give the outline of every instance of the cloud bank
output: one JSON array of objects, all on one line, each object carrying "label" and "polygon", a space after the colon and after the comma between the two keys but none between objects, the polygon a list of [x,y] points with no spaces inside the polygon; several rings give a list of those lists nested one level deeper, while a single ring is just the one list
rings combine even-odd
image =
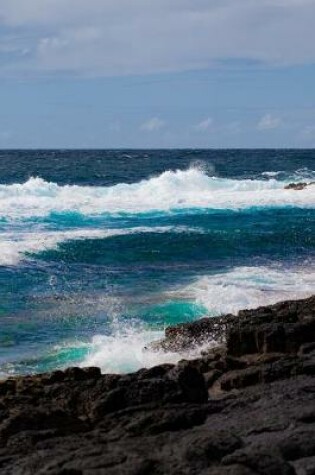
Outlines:
[{"label": "cloud bank", "polygon": [[269,113],[267,113],[260,119],[257,125],[257,129],[260,130],[266,130],[277,129],[282,124],[282,120],[278,117],[276,117]]},{"label": "cloud bank", "polygon": [[194,128],[196,131],[205,132],[211,130],[213,123],[214,122],[212,118],[208,117],[200,122],[194,126]]},{"label": "cloud bank", "polygon": [[315,31],[314,27],[315,9],[315,0],[161,0],[155,1],[139,0],[45,0],[0,0],[0,68],[3,74],[18,74],[27,72],[34,75],[57,73],[76,75],[100,76],[144,74],[203,69],[215,66],[225,67],[236,64],[273,65],[278,66],[311,63],[315,62]]},{"label": "cloud bank", "polygon": [[161,129],[166,125],[165,121],[164,121],[157,117],[153,117],[149,119],[140,126],[140,130],[151,132],[157,131]]}]

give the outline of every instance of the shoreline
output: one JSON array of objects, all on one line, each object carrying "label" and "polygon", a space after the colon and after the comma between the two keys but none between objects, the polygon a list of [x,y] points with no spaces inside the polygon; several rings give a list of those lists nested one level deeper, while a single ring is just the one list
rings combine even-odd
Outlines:
[{"label": "shoreline", "polygon": [[164,339],[158,343],[159,347],[178,349],[215,337],[220,345],[207,351],[194,360],[182,360],[177,364],[164,364],[128,374],[101,374],[99,368],[72,368],[39,375],[10,378],[0,382],[0,470],[3,475],[44,473],[85,475],[105,473],[110,475],[173,474],[248,475],[261,474],[306,475],[315,472],[315,340],[315,295],[305,299],[282,302],[252,310],[242,310],[237,316],[229,315],[201,320],[168,328]]}]

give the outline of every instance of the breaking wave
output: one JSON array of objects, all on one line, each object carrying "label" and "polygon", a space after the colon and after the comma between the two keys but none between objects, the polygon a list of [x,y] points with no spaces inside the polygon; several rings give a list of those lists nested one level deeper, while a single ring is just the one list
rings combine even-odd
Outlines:
[{"label": "breaking wave", "polygon": [[[91,366],[99,366],[104,373],[125,373],[137,370],[144,367],[150,367],[163,363],[176,363],[179,359],[197,357],[203,347],[192,348],[182,353],[177,353],[158,351],[148,348],[148,343],[163,337],[164,333],[163,326],[150,327],[148,322],[150,314],[154,313],[154,309],[151,305],[147,310],[147,318],[140,320],[136,318],[129,322],[121,319],[119,315],[114,316],[107,334],[97,334],[88,341],[82,341],[78,339],[56,346],[49,352],[36,359],[25,361],[9,363],[2,366],[3,376],[25,373],[35,373],[60,368],[64,368],[70,365]],[[203,307],[204,316],[212,316],[229,313],[237,313],[240,309],[253,308],[263,305],[272,304],[282,300],[302,298],[310,296],[314,292],[315,278],[315,267],[313,262],[305,262],[301,265],[287,268],[279,265],[258,267],[254,266],[235,267],[229,271],[211,275],[204,275],[197,278],[189,284],[161,294],[160,299],[165,303],[174,301],[191,303],[197,308]],[[198,310],[194,317],[188,320],[200,318]],[[174,312],[174,305],[170,305],[170,311]],[[212,342],[207,342],[207,348]]]},{"label": "breaking wave", "polygon": [[192,208],[225,209],[237,210],[252,207],[274,207],[289,206],[315,208],[315,185],[298,192],[284,189],[285,182],[274,178],[258,180],[247,179],[239,180],[211,177],[199,169],[192,168],[187,170],[167,171],[158,176],[132,184],[123,183],[108,187],[95,187],[71,185],[61,186],[55,183],[51,183],[39,178],[30,178],[25,184],[0,185],[0,218],[5,219],[25,219],[36,217],[46,216],[53,212],[76,212],[86,215],[96,215],[106,213],[142,213],[150,211],[167,211]]},{"label": "breaking wave", "polygon": [[[274,267],[237,267],[228,272],[214,275],[202,276],[188,286],[164,294],[164,298],[177,299],[181,302],[187,300],[205,308],[206,315],[213,316],[229,313],[236,313],[242,309],[247,309],[275,303],[282,300],[304,298],[313,294],[315,283],[315,266],[309,263],[305,266],[292,267],[288,273],[282,266]],[[100,366],[103,372],[123,372],[134,371],[143,367],[149,367],[163,363],[176,363],[179,359],[196,357],[203,347],[193,348],[181,354],[144,349],[148,342],[158,339],[164,336],[164,331],[154,331],[139,327],[130,328],[120,328],[112,335],[98,335],[93,338],[88,353],[81,364],[85,366]],[[212,342],[207,342],[208,347]]]},{"label": "breaking wave", "polygon": [[282,265],[270,267],[266,266],[256,267],[245,266],[237,267],[230,271],[207,276],[203,276],[197,279],[187,287],[174,292],[174,296],[181,298],[188,298],[194,300],[196,304],[204,306],[208,311],[208,315],[212,316],[229,313],[236,313],[240,310],[273,304],[282,300],[298,299],[308,297],[314,293],[315,283],[315,264],[311,261],[298,266],[286,268]]},{"label": "breaking wave", "polygon": [[11,234],[12,233],[0,233],[0,245],[1,249],[0,258],[0,266],[8,266],[17,265],[21,260],[32,257],[32,255],[40,252],[57,248],[59,244],[69,241],[74,241],[87,239],[91,240],[96,239],[103,239],[118,236],[146,233],[166,233],[171,232],[175,233],[190,232],[203,232],[195,228],[189,228],[185,226],[171,227],[173,226],[161,226],[151,227],[140,226],[132,228],[110,229],[80,229],[64,231],[23,232]]}]

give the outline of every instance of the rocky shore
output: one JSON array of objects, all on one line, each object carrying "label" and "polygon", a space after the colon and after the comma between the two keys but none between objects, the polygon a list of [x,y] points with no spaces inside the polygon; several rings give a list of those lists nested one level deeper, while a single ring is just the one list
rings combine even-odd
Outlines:
[{"label": "rocky shore", "polygon": [[217,342],[217,347],[204,351],[200,357],[191,361],[184,360],[175,365],[163,365],[126,375],[101,375],[99,368],[72,368],[47,374],[0,381],[0,475],[62,474],[67,475],[95,474],[118,475],[255,475],[315,475],[315,296],[299,301],[289,301],[253,310],[240,311],[238,316],[227,315],[168,328],[164,340],[155,344],[156,348],[176,351],[211,340]]}]

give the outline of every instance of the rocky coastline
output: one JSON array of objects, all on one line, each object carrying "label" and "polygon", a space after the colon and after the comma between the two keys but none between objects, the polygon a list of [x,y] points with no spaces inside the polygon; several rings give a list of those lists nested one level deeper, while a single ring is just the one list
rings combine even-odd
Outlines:
[{"label": "rocky coastline", "polygon": [[181,361],[176,365],[166,364],[125,375],[102,374],[98,368],[71,368],[46,374],[8,379],[0,383],[0,475],[60,474],[65,475],[191,475],[315,475],[315,295],[307,299],[283,302],[253,310],[244,310],[237,314],[205,319],[168,328],[162,341],[155,343],[152,348],[177,351],[209,341],[218,343],[215,347],[203,351],[199,358]]}]

